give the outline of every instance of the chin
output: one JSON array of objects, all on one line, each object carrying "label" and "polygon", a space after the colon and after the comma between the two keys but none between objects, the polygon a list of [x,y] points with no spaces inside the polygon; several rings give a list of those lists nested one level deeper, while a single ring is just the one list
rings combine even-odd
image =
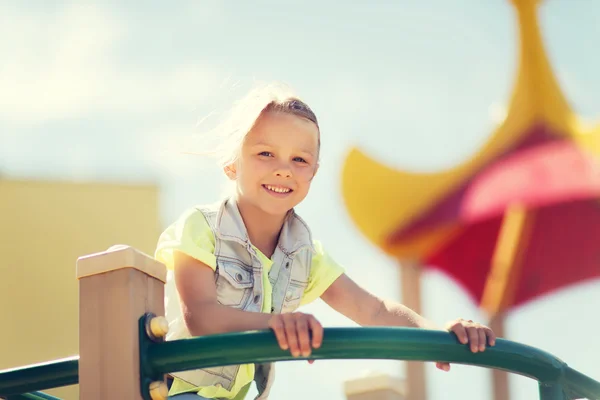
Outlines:
[{"label": "chin", "polygon": [[278,216],[284,215],[296,206],[298,202],[291,199],[284,199],[286,200],[278,199],[269,199],[265,202],[263,198],[263,202],[259,203],[262,211],[269,215]]},{"label": "chin", "polygon": [[288,212],[293,208],[293,206],[277,205],[265,205],[260,208],[266,213],[266,214],[274,216],[280,216],[284,215]]}]

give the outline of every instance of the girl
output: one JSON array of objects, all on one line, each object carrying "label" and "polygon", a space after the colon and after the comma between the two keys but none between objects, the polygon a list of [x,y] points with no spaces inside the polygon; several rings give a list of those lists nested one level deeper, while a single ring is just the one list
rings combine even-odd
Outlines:
[{"label": "girl", "polygon": [[[309,357],[313,348],[321,346],[323,328],[314,316],[294,311],[299,307],[320,297],[330,306],[362,326],[398,326],[436,329],[431,323],[403,305],[381,299],[358,286],[312,237],[308,226],[293,210],[304,199],[319,168],[320,130],[316,116],[306,103],[278,86],[269,86],[264,89],[253,92],[240,103],[227,124],[228,136],[221,147],[222,165],[225,175],[235,186],[234,192],[216,204],[194,207],[184,212],[159,238],[155,256],[174,272],[167,284],[177,296],[167,296],[167,301],[179,301],[176,314],[166,312],[171,327],[167,340],[237,331],[272,329],[282,350],[289,350],[294,357]],[[220,399],[243,399],[254,379],[259,394],[257,399],[266,399],[273,381],[273,364],[246,364],[174,373],[169,398],[181,400]],[[460,319],[447,324],[446,329],[456,334],[461,343],[469,343],[473,352],[484,351],[487,344],[494,345],[495,336],[489,328],[473,322]],[[448,371],[449,364],[437,363],[438,368]]]}]

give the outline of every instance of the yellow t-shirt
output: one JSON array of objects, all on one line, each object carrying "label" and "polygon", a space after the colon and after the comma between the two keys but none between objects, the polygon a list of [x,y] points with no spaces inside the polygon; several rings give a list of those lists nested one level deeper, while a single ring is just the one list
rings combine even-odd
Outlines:
[{"label": "yellow t-shirt", "polygon": [[[179,251],[202,262],[216,271],[216,258],[214,254],[215,240],[213,233],[202,212],[196,209],[192,209],[187,211],[160,235],[154,257],[165,264],[168,269],[173,269],[174,252]],[[324,250],[319,240],[313,242],[316,252],[313,256],[310,272],[308,285],[303,295],[300,305],[306,305],[320,297],[325,291],[344,271]],[[240,367],[231,390],[216,386],[200,387],[195,387],[184,381],[175,378],[169,394],[173,395],[188,392],[195,392],[204,397],[212,398],[216,397],[237,400],[243,399],[246,395],[254,376],[254,364],[245,364]],[[263,267],[263,283],[264,291],[262,312],[269,313],[271,309],[272,293],[272,287],[268,278],[269,272],[272,266],[272,261],[256,248],[255,249]]]}]

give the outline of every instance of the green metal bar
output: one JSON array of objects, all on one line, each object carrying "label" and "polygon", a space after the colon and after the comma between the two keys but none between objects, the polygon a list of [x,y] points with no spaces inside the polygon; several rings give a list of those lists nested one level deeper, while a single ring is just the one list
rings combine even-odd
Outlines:
[{"label": "green metal bar", "polygon": [[569,367],[565,368],[565,385],[566,389],[569,393],[573,393],[578,396],[590,399],[596,399],[600,398],[600,382],[596,381],[589,377]]},{"label": "green metal bar", "polygon": [[75,356],[63,359],[0,371],[0,396],[14,395],[52,388],[76,384],[78,383],[78,364],[79,356]]},{"label": "green metal bar", "polygon": [[539,388],[540,400],[569,400],[564,390],[564,387],[559,383],[545,383],[539,382]]},{"label": "green metal bar", "polygon": [[[543,400],[561,400],[585,397],[589,399],[600,400],[600,383],[570,368],[562,361],[550,354],[532,347],[501,339],[497,340],[496,346],[490,347],[483,353],[471,353],[467,345],[460,344],[454,335],[446,332],[406,328],[325,328],[322,348],[313,351],[311,359],[385,359],[427,361],[442,361],[500,369],[532,378],[540,382],[540,395]],[[300,360],[291,356],[289,351],[283,351],[278,347],[274,334],[270,331],[253,331],[209,336],[165,342],[154,342],[145,338],[142,332],[140,339],[140,356],[142,371],[147,377],[158,376],[165,373],[216,366],[258,362],[270,362]],[[8,370],[0,371],[0,394],[6,396],[78,383],[78,356],[66,359]],[[54,399],[43,394],[30,393],[16,398],[31,399]]]},{"label": "green metal bar", "polygon": [[23,394],[13,395],[6,397],[6,400],[62,400],[62,399],[47,394],[42,392],[34,392],[30,393],[27,393]]},{"label": "green metal bar", "polygon": [[[467,345],[460,344],[454,335],[447,332],[408,328],[383,328],[361,327],[359,328],[325,328],[322,348],[314,350],[311,359],[386,359],[428,361],[442,361],[500,369],[526,376],[547,384],[568,384],[575,394],[581,396],[583,392],[591,399],[600,399],[599,383],[579,373],[565,376],[568,367],[563,361],[544,351],[525,345],[498,338],[495,347],[489,347],[484,353],[471,353]],[[255,331],[249,332],[215,335],[158,343],[149,343],[145,348],[146,354],[140,354],[146,361],[146,371],[153,375],[200,368],[258,362],[277,362],[303,359],[295,358],[278,347],[274,334],[270,331]],[[576,379],[576,382],[568,382],[568,379]]]},{"label": "green metal bar", "polygon": [[[466,345],[461,345],[454,335],[446,332],[407,328],[326,328],[321,349],[314,350],[311,359],[389,359],[425,361],[444,361],[503,369],[542,381],[556,381],[560,378],[564,363],[550,354],[531,347],[499,339],[494,347],[490,347],[484,353],[471,353]],[[148,347],[147,361],[151,369],[157,373],[163,373],[209,367],[245,363],[299,360],[304,358],[292,358],[288,351],[282,351],[277,345],[274,334],[270,331],[250,332],[215,335],[158,343],[151,343]]]}]

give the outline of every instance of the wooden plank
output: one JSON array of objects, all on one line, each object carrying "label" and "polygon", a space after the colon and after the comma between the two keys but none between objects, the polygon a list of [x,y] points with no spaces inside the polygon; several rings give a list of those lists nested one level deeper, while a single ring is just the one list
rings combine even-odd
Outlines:
[{"label": "wooden plank", "polygon": [[[510,399],[509,374],[501,370],[493,369],[492,372],[492,380],[493,400],[506,400]],[[491,321],[489,325],[490,327],[498,337],[505,337],[504,326],[504,319],[502,314],[497,314]]]},{"label": "wooden plank", "polygon": [[522,205],[512,205],[506,210],[493,257],[482,297],[481,307],[492,317],[506,310],[512,303],[517,289],[521,271],[523,255],[530,235],[534,220],[534,214],[532,210],[526,210]]},{"label": "wooden plank", "polygon": [[403,381],[397,378],[384,374],[372,374],[344,382],[344,391],[347,400],[405,400],[404,394],[405,390]]},{"label": "wooden plank", "polygon": [[[490,327],[494,330],[497,337],[504,337],[504,312],[510,308],[519,285],[519,281],[523,265],[523,257],[528,244],[534,220],[534,212],[518,204],[507,207],[498,238],[482,299],[481,306],[491,317]],[[493,400],[508,400],[510,396],[509,391],[508,373],[498,370],[492,370]]]},{"label": "wooden plank", "polygon": [[[79,385],[79,397],[86,400],[121,399],[142,400],[140,390],[138,320],[145,312],[151,312],[159,316],[164,316],[164,282],[142,271],[143,267],[139,268],[131,264],[131,254],[122,253],[122,258],[113,256],[107,257],[103,252],[93,256],[83,257],[78,260],[78,270],[86,270],[86,263],[97,264],[96,256],[110,261],[110,265],[100,270],[108,271],[95,274],[86,274],[79,279],[80,296]],[[115,266],[120,263],[124,266],[121,269]]]},{"label": "wooden plank", "polygon": [[[421,315],[421,267],[417,262],[402,261],[400,270],[401,280],[402,303],[406,306]],[[405,361],[406,369],[406,382],[407,386],[406,395],[406,400],[426,400],[427,396],[426,386],[425,365],[423,362],[409,361]]]}]

